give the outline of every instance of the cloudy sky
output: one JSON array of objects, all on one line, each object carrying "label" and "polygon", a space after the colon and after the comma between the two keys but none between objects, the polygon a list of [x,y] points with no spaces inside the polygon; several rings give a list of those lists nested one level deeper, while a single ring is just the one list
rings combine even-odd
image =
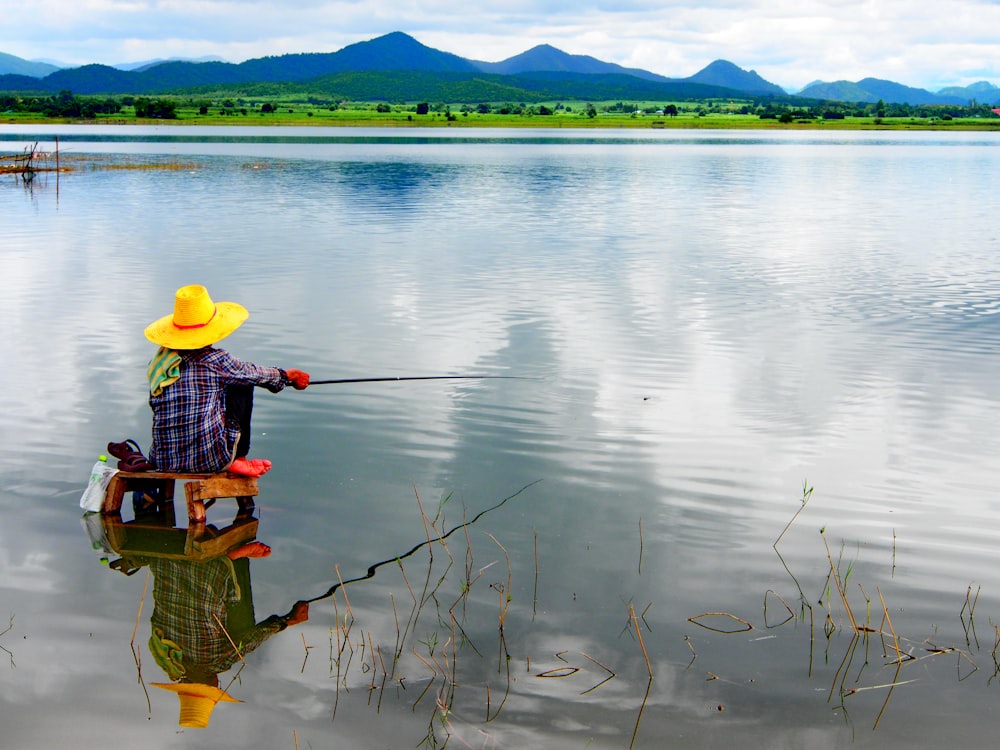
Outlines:
[{"label": "cloudy sky", "polygon": [[767,80],[789,88],[799,88],[815,80],[854,80],[872,76],[932,90],[986,80],[1000,86],[1000,0],[760,0],[617,0],[613,3],[588,0],[485,0],[471,5],[465,0],[411,0],[395,3],[379,0],[0,0],[0,51],[30,60],[43,59],[69,64],[115,64],[161,58],[215,56],[231,61],[295,52],[329,52],[394,31],[406,32],[427,46],[476,60],[499,61],[545,42],[571,54],[581,54],[674,77],[687,77],[720,57],[757,72]]}]

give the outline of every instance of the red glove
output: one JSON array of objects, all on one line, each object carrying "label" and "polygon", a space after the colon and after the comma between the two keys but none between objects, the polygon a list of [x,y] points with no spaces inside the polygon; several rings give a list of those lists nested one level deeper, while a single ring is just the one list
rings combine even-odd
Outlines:
[{"label": "red glove", "polygon": [[309,620],[309,602],[299,601],[293,607],[291,611],[285,618],[287,626],[293,626]]},{"label": "red glove", "polygon": [[310,380],[310,375],[303,371],[296,369],[287,369],[286,372],[287,377],[291,385],[297,390],[303,390],[308,387]]}]

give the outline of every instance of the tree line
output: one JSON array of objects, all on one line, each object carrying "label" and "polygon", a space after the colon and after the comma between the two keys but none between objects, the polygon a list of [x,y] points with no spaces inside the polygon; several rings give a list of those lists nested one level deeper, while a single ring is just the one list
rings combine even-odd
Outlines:
[{"label": "tree line", "polygon": [[[996,118],[991,106],[971,101],[968,106],[935,104],[913,105],[880,101],[873,103],[855,103],[796,99],[787,101],[763,98],[755,101],[737,102],[728,99],[700,100],[649,106],[620,101],[597,109],[594,104],[582,101],[571,104],[558,103],[553,106],[536,103],[468,103],[459,105],[461,114],[473,113],[530,116],[545,116],[562,112],[594,117],[600,112],[609,113],[677,116],[682,113],[701,116],[717,113],[740,114],[789,122],[818,119],[842,119],[846,117],[951,119],[975,117]],[[79,96],[67,89],[55,95],[0,94],[0,112],[19,113],[35,113],[54,118],[93,119],[99,115],[117,115],[125,108],[132,108],[138,119],[176,119],[179,102],[172,99],[128,96],[114,97]],[[440,100],[435,103],[422,102],[415,105],[376,103],[377,111],[388,112],[404,106],[419,115],[435,112],[443,113],[452,118],[451,105]],[[220,104],[220,114],[248,114],[241,99],[239,110],[231,98]],[[185,102],[205,115],[213,102],[208,99]],[[315,106],[339,107],[334,101],[309,97],[307,101]],[[276,112],[279,106],[265,101],[258,110],[263,113]]]},{"label": "tree line", "polygon": [[762,102],[755,105],[752,112],[762,118],[783,120],[789,122],[801,119],[842,119],[846,117],[891,118],[907,118],[944,119],[980,117],[996,117],[990,106],[971,101],[968,106],[935,104],[912,105],[904,103],[888,103],[881,100],[874,103],[856,103],[833,101],[820,101],[804,106],[781,106],[771,102]]},{"label": "tree line", "polygon": [[118,98],[110,97],[75,96],[70,90],[62,90],[58,94],[50,96],[40,96],[0,94],[0,112],[21,113],[36,113],[53,118],[93,119],[98,115],[118,115],[124,107],[133,107],[137,118],[176,119],[177,102],[167,99],[155,99],[127,96]]}]

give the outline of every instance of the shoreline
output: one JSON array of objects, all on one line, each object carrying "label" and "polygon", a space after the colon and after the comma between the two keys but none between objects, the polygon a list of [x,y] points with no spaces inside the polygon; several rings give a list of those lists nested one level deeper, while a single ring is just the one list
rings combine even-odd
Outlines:
[{"label": "shoreline", "polygon": [[751,116],[656,117],[650,116],[636,117],[600,115],[595,118],[569,117],[518,116],[446,119],[442,117],[430,116],[407,120],[397,117],[369,118],[345,116],[308,117],[277,114],[268,116],[238,117],[200,116],[196,118],[148,119],[113,117],[89,119],[14,116],[0,117],[0,126],[39,125],[115,127],[119,126],[172,127],[210,126],[225,127],[286,127],[349,128],[356,127],[398,129],[450,128],[463,130],[494,129],[643,130],[680,130],[855,131],[1000,132],[1000,116],[994,120],[971,118],[944,120],[937,118],[848,118],[841,120],[798,120],[788,123]]}]

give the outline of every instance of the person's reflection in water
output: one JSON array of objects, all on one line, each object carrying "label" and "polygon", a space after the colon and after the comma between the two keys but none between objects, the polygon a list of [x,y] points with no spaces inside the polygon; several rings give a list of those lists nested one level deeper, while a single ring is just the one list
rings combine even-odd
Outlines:
[{"label": "person's reflection in water", "polygon": [[271,548],[261,542],[253,541],[236,548],[221,556],[201,562],[157,557],[146,558],[154,579],[153,594],[154,608],[151,620],[152,634],[148,645],[156,662],[170,678],[171,683],[150,683],[156,686],[177,693],[180,703],[179,726],[193,728],[207,728],[213,710],[219,702],[239,702],[219,686],[219,676],[274,634],[308,619],[308,603],[298,602],[287,615],[271,615],[259,623],[255,622],[249,572],[249,557],[268,557]]}]

